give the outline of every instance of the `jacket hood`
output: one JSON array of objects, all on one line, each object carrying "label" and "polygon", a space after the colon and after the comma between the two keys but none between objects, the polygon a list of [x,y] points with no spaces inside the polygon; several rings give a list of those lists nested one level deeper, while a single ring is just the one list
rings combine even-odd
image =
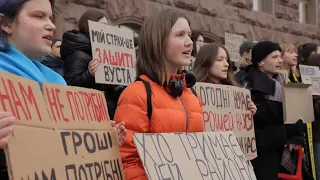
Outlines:
[{"label": "jacket hood", "polygon": [[72,31],[68,31],[63,34],[63,38],[60,51],[61,53],[61,58],[63,59],[67,58],[70,54],[72,54],[77,51],[82,51],[92,56],[91,44],[90,39],[78,31],[76,30],[70,30]]},{"label": "jacket hood", "polygon": [[250,82],[251,90],[256,91],[262,92],[268,95],[273,95],[275,91],[275,82],[264,73],[256,67],[252,65],[249,65],[246,69],[245,71],[247,72],[247,77],[245,78],[249,78],[251,83]]}]

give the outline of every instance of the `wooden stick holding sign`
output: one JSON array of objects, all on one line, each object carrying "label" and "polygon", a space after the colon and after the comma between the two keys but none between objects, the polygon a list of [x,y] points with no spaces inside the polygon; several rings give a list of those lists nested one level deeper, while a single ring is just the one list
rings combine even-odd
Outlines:
[{"label": "wooden stick holding sign", "polygon": [[256,178],[252,166],[249,165],[241,150],[233,133],[231,132],[207,132],[203,133],[186,133],[140,134],[134,134],[133,137],[135,143],[141,160],[149,180],[168,179],[191,180],[199,180],[203,179],[218,180],[230,180],[237,179],[256,180]]},{"label": "wooden stick holding sign", "polygon": [[5,150],[9,175],[11,180],[22,179],[48,179],[52,180],[61,179],[68,180],[91,179],[116,179],[120,180],[125,179],[121,162],[116,132],[112,129],[107,111],[106,101],[102,92],[82,88],[65,86],[43,83],[44,97],[39,86],[36,82],[4,72],[0,71],[0,111],[11,111],[17,118],[15,129]]},{"label": "wooden stick holding sign", "polygon": [[136,75],[135,65],[136,63],[136,57],[134,45],[133,32],[129,30],[117,28],[105,25],[97,22],[89,21],[90,37],[92,49],[93,57],[98,60],[101,64],[95,74],[96,83],[106,84],[123,85],[127,85],[135,81]]}]

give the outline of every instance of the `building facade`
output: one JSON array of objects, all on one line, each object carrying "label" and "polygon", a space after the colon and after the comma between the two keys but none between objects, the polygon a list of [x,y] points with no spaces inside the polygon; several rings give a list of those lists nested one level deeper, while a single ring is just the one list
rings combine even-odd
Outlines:
[{"label": "building facade", "polygon": [[224,43],[224,32],[241,35],[247,39],[258,40],[269,40],[281,43],[291,43],[298,45],[309,42],[320,43],[320,18],[318,18],[320,14],[320,1],[316,0],[56,0],[54,11],[54,21],[57,27],[56,36],[62,36],[63,32],[76,28],[76,25],[81,15],[86,9],[93,8],[104,12],[109,20],[114,25],[119,25],[123,27],[128,27],[138,33],[141,26],[145,18],[157,11],[162,9],[169,8],[177,9],[187,14],[191,21],[191,29],[199,31],[203,33],[206,42],[215,42]]}]

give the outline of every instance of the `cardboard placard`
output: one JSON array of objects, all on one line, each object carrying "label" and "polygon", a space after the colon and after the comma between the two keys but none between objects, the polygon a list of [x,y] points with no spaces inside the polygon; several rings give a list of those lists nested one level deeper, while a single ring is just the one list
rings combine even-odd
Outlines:
[{"label": "cardboard placard", "polygon": [[301,77],[302,82],[305,84],[311,84],[312,86],[312,94],[315,95],[320,95],[320,74],[319,67],[315,66],[313,66],[299,65]]},{"label": "cardboard placard", "polygon": [[111,128],[109,121],[109,117],[107,107],[106,99],[103,92],[98,90],[88,89],[72,86],[54,85],[56,84],[43,83],[43,89],[44,97],[46,104],[48,108],[49,114],[54,121],[56,128],[61,129],[68,129],[97,130],[110,130]]},{"label": "cardboard placard", "polygon": [[43,99],[41,90],[37,82],[31,81],[24,78],[18,77],[8,72],[0,71],[0,111],[7,111],[12,113],[17,119],[16,124],[37,127],[48,128],[52,127],[52,123],[47,112],[47,110],[44,99]]},{"label": "cardboard placard", "polygon": [[239,62],[241,58],[240,53],[239,54],[240,47],[244,40],[244,37],[239,35],[227,33],[225,33],[225,46],[228,51],[230,56],[230,60],[235,62]]},{"label": "cardboard placard", "polygon": [[240,146],[247,159],[251,160],[257,157],[256,145],[256,141],[254,131],[254,126],[253,117],[251,112],[248,108],[248,104],[251,99],[251,95],[250,91],[244,88],[239,88],[234,86],[218,85],[213,84],[209,83],[200,83],[198,82],[195,87],[195,89],[201,99],[203,106],[203,116],[205,123],[205,132],[215,132],[232,131],[236,136]]},{"label": "cardboard placard", "polygon": [[135,143],[141,160],[149,180],[168,179],[198,180],[202,179],[223,180],[243,179],[252,180],[256,179],[252,166],[249,165],[241,150],[233,133],[231,132],[206,132],[202,133],[180,133],[146,134],[134,134],[133,137]]},{"label": "cardboard placard", "polygon": [[[23,104],[17,108],[14,108],[17,119],[15,127],[5,151],[9,176],[11,180],[22,179],[63,179],[67,180],[76,179],[125,179],[121,162],[116,132],[111,127],[110,122],[104,119],[100,124],[100,129],[94,122],[89,119],[83,119],[76,115],[76,110],[71,113],[71,107],[65,94],[75,95],[76,93],[83,92],[90,94],[100,94],[95,90],[90,90],[82,88],[54,85],[45,83],[43,89],[48,90],[53,104],[51,108],[56,109],[55,120],[51,119],[50,107],[47,108],[45,100],[49,96],[43,96],[38,83],[4,72],[0,71],[0,76],[1,82],[6,82],[0,86],[0,99],[1,105],[0,111],[6,110],[10,111],[10,101],[17,105]],[[100,112],[98,104],[93,110],[89,101],[83,102],[80,101],[72,105],[84,106],[88,113]],[[25,104],[28,105],[29,110],[25,111],[26,107]],[[38,111],[42,119],[41,121],[38,116]],[[70,118],[68,122],[64,121],[66,118]],[[29,89],[28,93],[25,93],[25,89]],[[60,119],[56,118],[59,116],[57,112],[60,113]],[[107,110],[106,103],[103,108]],[[29,95],[24,97],[24,93]],[[19,98],[22,103],[18,103]],[[75,118],[71,118],[73,113]],[[30,110],[31,116],[28,115]]]},{"label": "cardboard placard", "polygon": [[318,95],[316,96],[320,95],[320,76],[318,77],[310,77],[312,86],[312,95]]},{"label": "cardboard placard", "polygon": [[98,59],[101,64],[95,74],[95,79],[96,83],[106,84],[123,85],[127,85],[134,82],[136,75],[135,65],[136,63],[136,57],[133,37],[134,37],[133,31],[127,30],[129,29],[118,28],[99,23],[97,22],[89,21],[90,36],[92,51],[94,59]]},{"label": "cardboard placard", "polygon": [[52,180],[59,179],[69,180],[82,179],[108,179],[105,177],[111,177],[114,179],[123,180],[125,179],[123,171],[115,132],[99,131],[62,130],[55,131],[46,129],[23,126],[16,126],[12,137],[6,150],[7,159],[9,174],[11,180],[30,179],[48,179]]},{"label": "cardboard placard", "polygon": [[282,100],[283,112],[284,120],[285,124],[292,124],[296,123],[299,119],[302,119],[305,123],[309,123],[314,121],[314,113],[313,104],[312,93],[311,84],[291,83],[289,83],[284,85],[283,89],[283,102]]}]

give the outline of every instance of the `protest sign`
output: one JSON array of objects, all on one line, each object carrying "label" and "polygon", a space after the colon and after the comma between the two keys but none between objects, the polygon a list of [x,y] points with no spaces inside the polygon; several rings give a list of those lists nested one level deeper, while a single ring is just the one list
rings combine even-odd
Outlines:
[{"label": "protest sign", "polygon": [[36,127],[48,128],[52,127],[52,123],[49,116],[46,112],[47,110],[42,94],[41,90],[39,87],[37,82],[32,81],[22,78],[18,78],[11,74],[6,72],[0,71],[0,79],[1,77],[0,84],[0,112],[3,111],[11,112],[17,118],[16,125],[26,125]]},{"label": "protest sign", "polygon": [[315,66],[313,66],[299,65],[301,77],[302,83],[307,84],[311,84],[312,86],[312,94],[315,95],[320,95],[320,74],[319,67]]},{"label": "protest sign", "polygon": [[244,88],[239,88],[234,86],[218,85],[213,84],[209,83],[200,83],[198,82],[195,87],[196,92],[200,97],[203,104],[203,118],[205,122],[205,132],[215,132],[232,131],[236,136],[240,146],[247,159],[251,160],[257,157],[256,145],[256,141],[254,131],[254,126],[253,117],[251,112],[248,107],[248,105],[251,100],[251,96],[250,91]]},{"label": "protest sign", "polygon": [[97,22],[89,21],[90,37],[92,49],[93,57],[94,59],[98,59],[99,63],[101,63],[95,74],[96,83],[106,84],[123,85],[127,85],[135,81],[136,75],[135,67],[136,61],[135,47],[134,46],[133,31],[126,29],[109,26]]},{"label": "protest sign", "polygon": [[296,123],[299,119],[302,119],[305,123],[309,123],[314,121],[315,117],[314,116],[314,112],[311,86],[310,84],[294,83],[288,83],[283,86],[283,97],[282,101],[283,111],[283,115],[285,124],[292,124]]},{"label": "protest sign", "polygon": [[14,130],[12,134],[8,145],[5,150],[9,175],[12,180],[19,179],[23,180],[32,179],[48,179],[52,180],[61,179],[69,180],[90,179],[125,179],[122,167],[118,145],[117,135],[110,125],[105,98],[99,91],[44,83],[42,88],[47,95],[43,96],[38,83],[27,79],[4,72],[0,72],[1,85],[0,86],[0,111],[10,111],[14,113],[17,118]]},{"label": "protest sign", "polygon": [[44,99],[47,105],[49,112],[49,114],[54,122],[54,125],[61,129],[93,129],[104,130],[100,128],[102,127],[105,129],[110,126],[109,120],[109,116],[107,110],[106,104],[106,100],[103,92],[85,88],[56,85],[47,83],[43,83],[43,87]]},{"label": "protest sign", "polygon": [[225,46],[228,51],[230,56],[230,60],[235,62],[239,62],[241,58],[239,51],[240,47],[244,40],[244,37],[239,35],[227,33],[225,33]]},{"label": "protest sign", "polygon": [[238,144],[236,138],[232,132],[214,132],[192,133],[182,133],[144,134],[134,134],[133,137],[135,143],[141,160],[149,180],[168,179],[193,180],[207,179],[214,180],[255,180],[256,178],[252,166],[249,165]]}]

